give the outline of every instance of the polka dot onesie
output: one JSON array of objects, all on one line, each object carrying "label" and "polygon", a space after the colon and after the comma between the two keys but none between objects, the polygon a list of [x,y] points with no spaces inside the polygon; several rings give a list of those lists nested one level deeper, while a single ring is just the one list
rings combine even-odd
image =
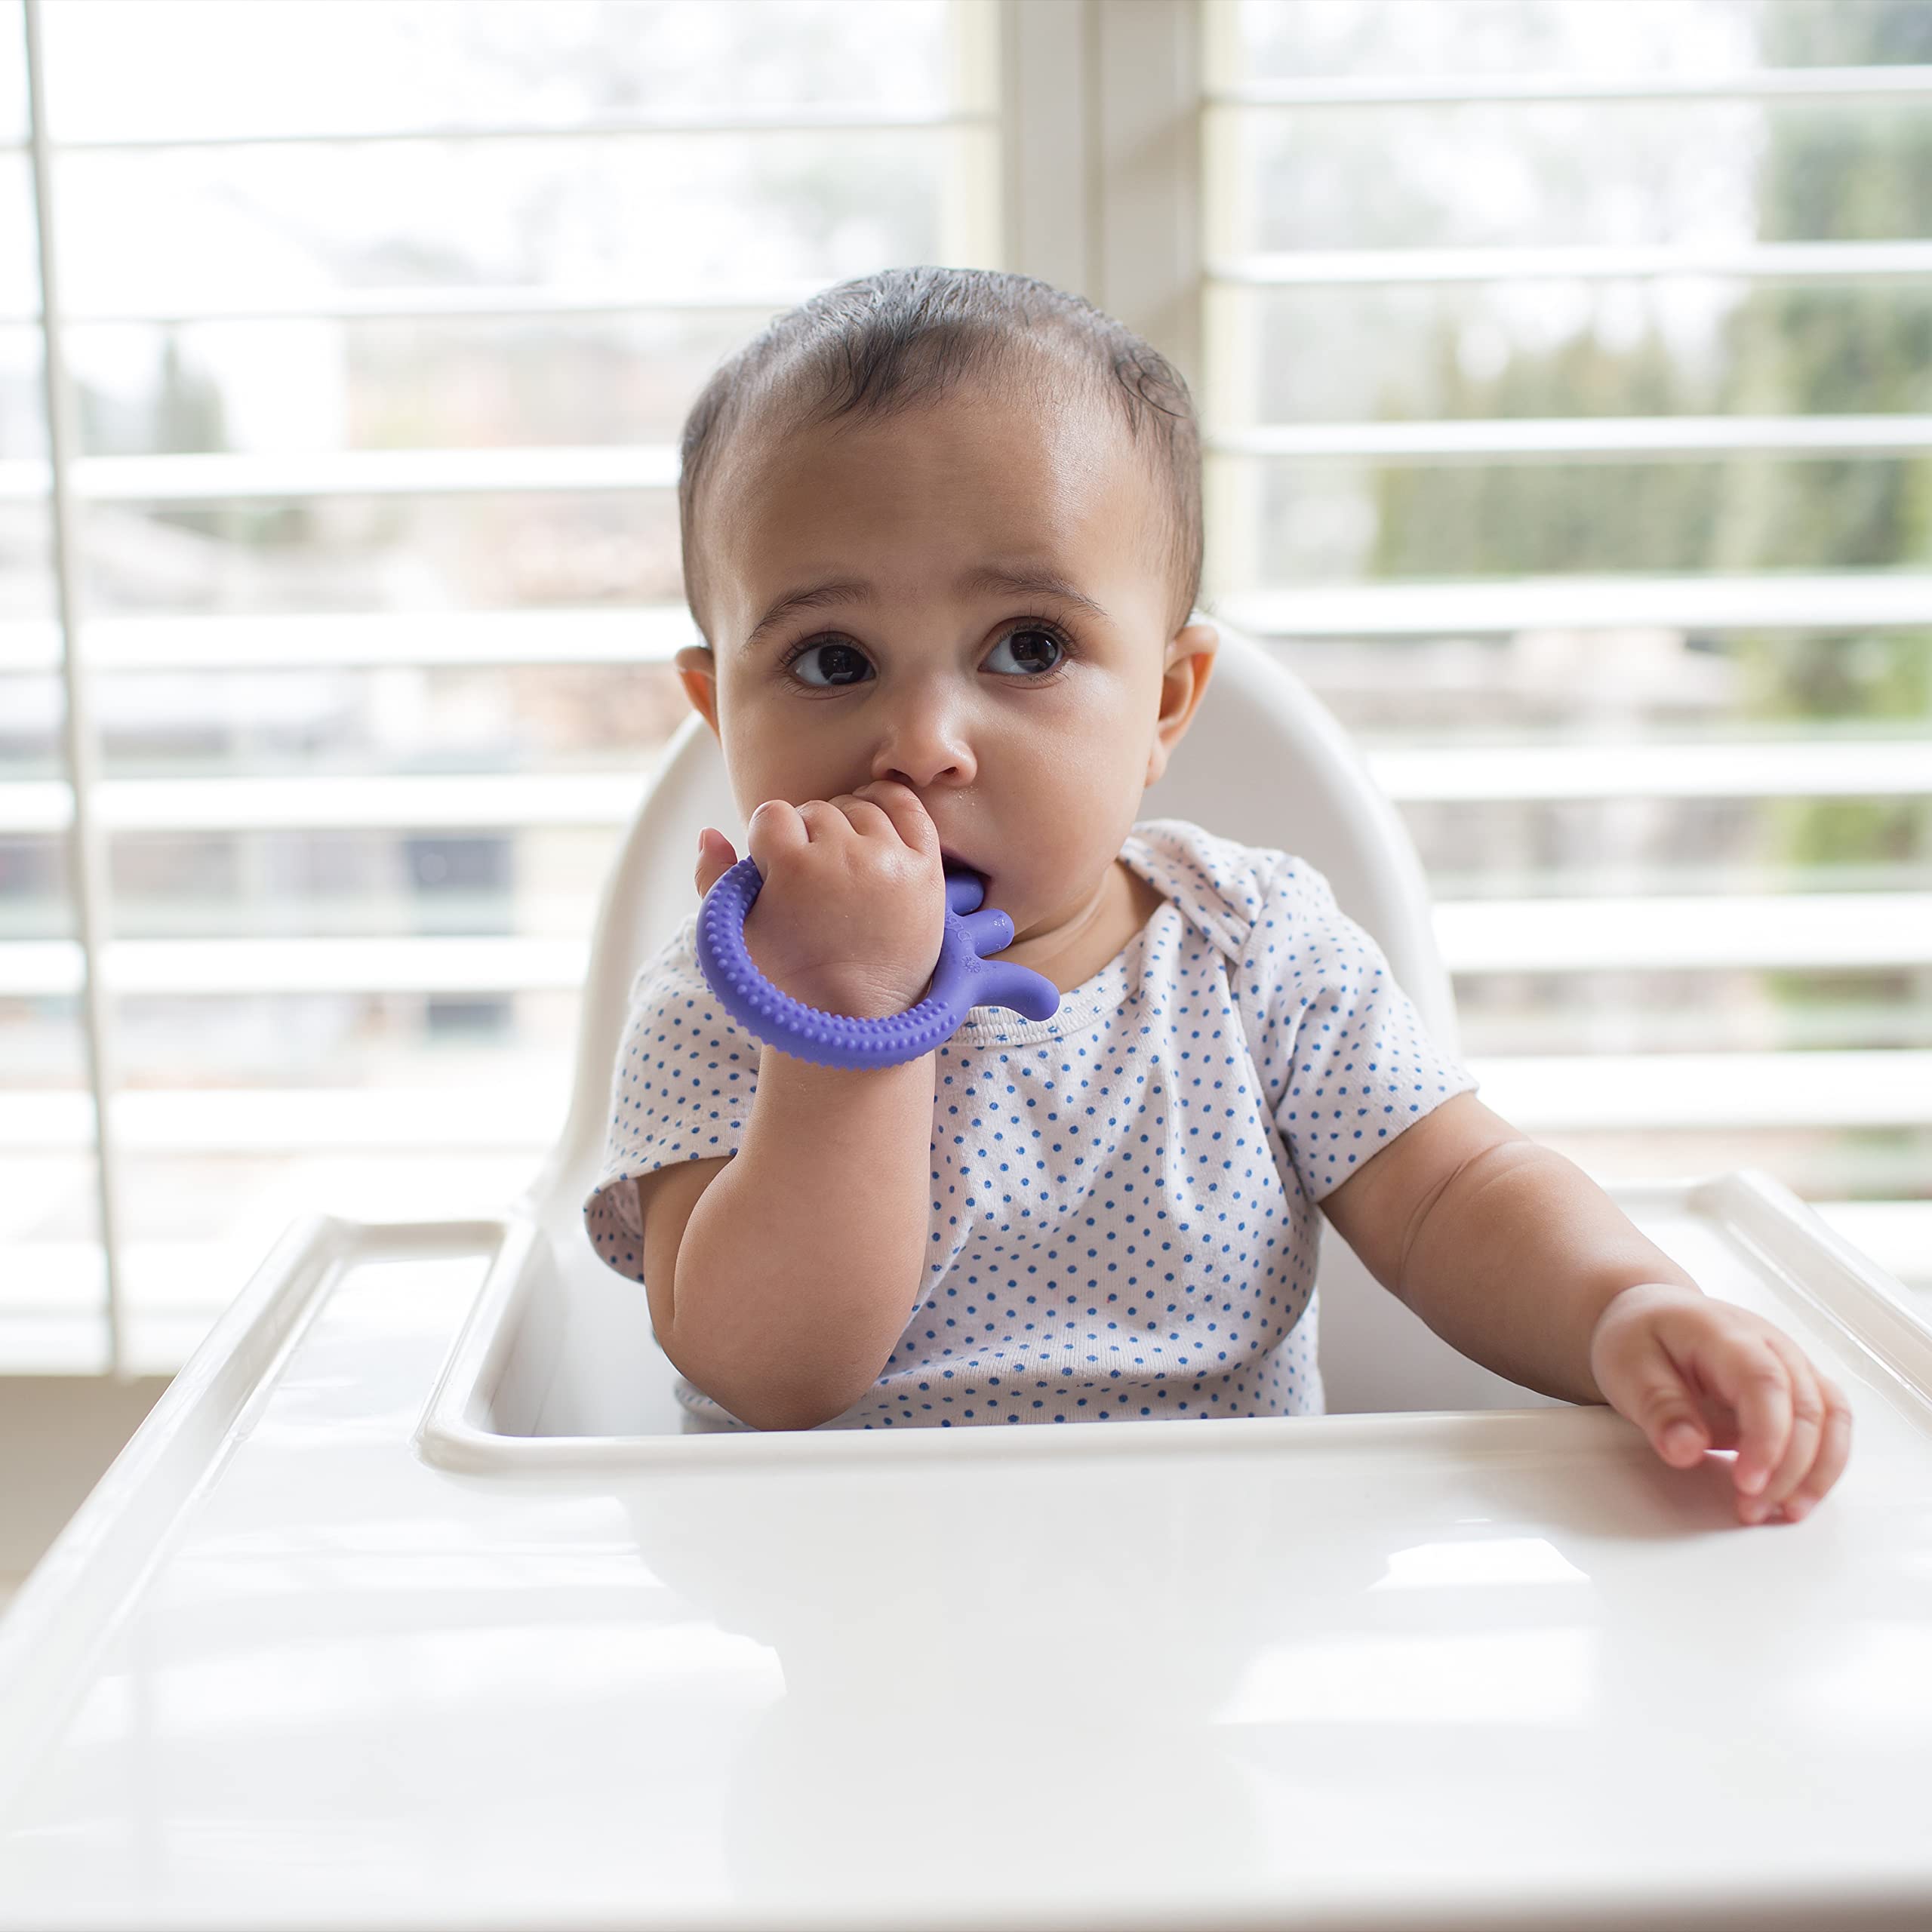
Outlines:
[{"label": "polka dot onesie", "polygon": [[[928,1261],[900,1338],[868,1395],[823,1427],[896,1427],[1319,1414],[1314,1278],[1319,1226],[1315,1205],[1404,1128],[1475,1081],[1435,1044],[1371,937],[1340,911],[1325,878],[1298,857],[1229,841],[1183,820],[1144,820],[1128,834],[1120,856],[1166,900],[1117,956],[1041,1022],[980,1005],[937,1054]],[[641,1282],[642,1244],[633,1177],[684,1161],[735,1153],[750,1118],[761,1048],[716,1001],[695,958],[695,909],[638,975],[615,1077],[606,1167],[585,1206],[589,1238],[606,1263]],[[746,1426],[681,1377],[676,1389],[691,1429]]]}]

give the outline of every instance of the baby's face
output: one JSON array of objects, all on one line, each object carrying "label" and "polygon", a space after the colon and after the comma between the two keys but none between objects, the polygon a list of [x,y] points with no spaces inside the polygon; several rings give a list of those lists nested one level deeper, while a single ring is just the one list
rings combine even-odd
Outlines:
[{"label": "baby's face", "polygon": [[898,414],[768,436],[748,432],[727,450],[701,500],[709,649],[680,654],[687,689],[720,737],[737,804],[746,817],[761,801],[829,798],[877,779],[896,779],[916,792],[936,826],[943,852],[987,878],[986,900],[1013,918],[1017,945],[1069,931],[1091,911],[1141,804],[1198,703],[1216,639],[1204,624],[1171,635],[1168,525],[1148,462],[1111,411],[1068,385],[1063,395],[1001,395],[973,383]]}]

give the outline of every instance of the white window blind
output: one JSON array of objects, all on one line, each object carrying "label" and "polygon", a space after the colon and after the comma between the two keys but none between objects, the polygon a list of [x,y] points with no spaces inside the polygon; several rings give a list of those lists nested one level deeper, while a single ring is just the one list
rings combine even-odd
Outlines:
[{"label": "white window blind", "polygon": [[1911,1284],[1932,1290],[1932,8],[1913,0],[1636,4],[1233,1],[1204,8],[1204,393],[1211,422],[1209,570],[1225,613],[1271,636],[1352,726],[1422,845],[1471,1059],[1491,1105],[1603,1178],[1663,1178],[1755,1164],[1783,1179]]},{"label": "white window blind", "polygon": [[715,360],[792,300],[841,277],[920,260],[1016,267],[1081,290],[1152,336],[1189,370],[1209,427],[1209,592],[1223,613],[1271,638],[1351,725],[1421,844],[1485,1097],[1604,1178],[1765,1166],[1921,1285],[1932,1246],[1932,570],[1928,570],[1932,72],[1921,5],[1220,0],[428,0],[346,8],[328,0],[0,1],[0,1370],[171,1369],[291,1217],[319,1207],[382,1217],[487,1210],[521,1184],[560,1119],[583,948],[613,836],[686,704],[666,666],[685,636],[672,488],[677,426]]},{"label": "white window blind", "polygon": [[324,1208],[386,1217],[485,1208],[515,1191],[560,1124],[583,952],[613,835],[685,706],[666,661],[688,634],[677,574],[675,438],[686,407],[716,360],[773,314],[826,283],[900,261],[1000,262],[999,11],[973,0],[811,0],[719,7],[703,0],[405,0],[381,8],[261,0],[11,1],[0,13],[0,1371],[171,1370],[293,1216]]}]

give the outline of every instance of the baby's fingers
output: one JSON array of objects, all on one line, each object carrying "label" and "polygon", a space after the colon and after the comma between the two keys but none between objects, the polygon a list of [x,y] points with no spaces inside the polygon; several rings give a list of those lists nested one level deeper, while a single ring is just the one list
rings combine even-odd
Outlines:
[{"label": "baby's fingers", "polygon": [[1744,1496],[1743,1515],[1747,1521],[1764,1520],[1779,1512],[1800,1480],[1812,1469],[1819,1452],[1826,1408],[1815,1371],[1797,1346],[1780,1335],[1770,1341],[1789,1377],[1791,1425],[1783,1452],[1769,1469],[1755,1496],[1752,1494],[1755,1469],[1745,1473],[1745,1457],[1740,1453],[1738,1484]]},{"label": "baby's fingers", "polygon": [[1752,1505],[1787,1456],[1796,1425],[1792,1371],[1782,1353],[1762,1335],[1727,1335],[1710,1348],[1709,1376],[1720,1398],[1728,1403],[1737,1418],[1738,1451],[1733,1472],[1744,1521],[1755,1521],[1766,1512]]},{"label": "baby's fingers", "polygon": [[938,841],[933,822],[922,801],[908,786],[893,780],[875,780],[858,788],[853,796],[878,809],[890,822],[903,843],[909,848],[923,854],[937,851]]},{"label": "baby's fingers", "polygon": [[[815,828],[822,832],[823,814],[832,810],[821,801],[809,801],[800,806],[775,797],[764,800],[755,808],[746,820],[747,855],[756,861],[762,878],[769,880],[777,863],[804,851],[813,841]],[[843,826],[843,816],[832,811],[831,815]]]},{"label": "baby's fingers", "polygon": [[1713,1443],[1713,1432],[1703,1420],[1682,1377],[1667,1352],[1659,1344],[1653,1346],[1642,1366],[1641,1392],[1636,1407],[1624,1410],[1642,1428],[1660,1457],[1675,1467],[1690,1467],[1699,1461]]},{"label": "baby's fingers", "polygon": [[1644,1284],[1618,1296],[1600,1319],[1590,1347],[1591,1367],[1606,1401],[1642,1430],[1660,1459],[1675,1467],[1691,1468],[1729,1432],[1730,1411],[1695,1371],[1695,1351],[1707,1338],[1703,1325],[1706,1318],[1702,1297],[1691,1305],[1688,1324],[1673,1320],[1664,1290]]},{"label": "baby's fingers", "polygon": [[700,830],[695,878],[697,889],[700,898],[705,897],[724,872],[737,863],[737,855],[731,841],[709,826]]},{"label": "baby's fingers", "polygon": [[1849,1456],[1850,1411],[1842,1392],[1820,1374],[1794,1340],[1758,1317],[1722,1302],[1630,1291],[1606,1309],[1592,1345],[1592,1368],[1606,1399],[1643,1429],[1663,1461],[1681,1469],[1695,1466],[1709,1447],[1737,1446],[1732,1474],[1740,1520],[1753,1524],[1782,1512],[1795,1521],[1835,1482]]},{"label": "baby's fingers", "polygon": [[1785,1500],[1784,1512],[1792,1521],[1798,1520],[1830,1489],[1847,1464],[1852,1435],[1852,1411],[1848,1401],[1836,1384],[1820,1376],[1818,1380],[1825,1411],[1818,1450],[1808,1472]]},{"label": "baby's fingers", "polygon": [[1727,1411],[1738,1450],[1732,1471],[1740,1521],[1752,1523],[1768,1513],[1759,1499],[1772,1472],[1784,1467],[1795,1432],[1792,1367],[1758,1325],[1726,1307],[1706,1306],[1668,1311],[1654,1321],[1641,1367],[1641,1409],[1632,1417],[1645,1429],[1661,1457],[1676,1467],[1690,1467],[1712,1441],[1714,1432],[1697,1418],[1694,1403],[1700,1396],[1722,1426]]}]

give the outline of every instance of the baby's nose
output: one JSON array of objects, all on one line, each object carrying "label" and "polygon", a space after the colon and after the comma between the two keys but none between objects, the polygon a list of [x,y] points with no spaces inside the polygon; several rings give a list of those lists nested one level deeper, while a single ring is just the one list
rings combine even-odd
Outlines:
[{"label": "baby's nose", "polygon": [[959,694],[946,687],[943,680],[921,680],[894,693],[896,701],[882,712],[872,771],[875,778],[891,778],[920,792],[935,784],[968,783],[975,774],[976,763],[966,728],[965,706]]},{"label": "baby's nose", "polygon": [[963,757],[949,760],[943,758],[919,761],[908,767],[890,765],[874,767],[873,778],[889,780],[903,785],[922,798],[934,786],[963,783],[972,776],[974,768],[971,759]]}]

